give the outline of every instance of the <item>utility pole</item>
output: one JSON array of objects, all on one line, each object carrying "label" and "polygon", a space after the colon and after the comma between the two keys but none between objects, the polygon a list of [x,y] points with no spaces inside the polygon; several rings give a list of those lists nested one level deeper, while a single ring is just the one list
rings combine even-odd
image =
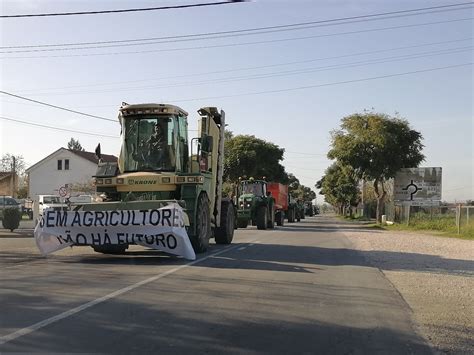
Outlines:
[{"label": "utility pole", "polygon": [[11,187],[11,195],[14,199],[16,197],[15,195],[15,191],[16,165],[16,157],[14,156],[12,156],[11,173],[10,185]]}]

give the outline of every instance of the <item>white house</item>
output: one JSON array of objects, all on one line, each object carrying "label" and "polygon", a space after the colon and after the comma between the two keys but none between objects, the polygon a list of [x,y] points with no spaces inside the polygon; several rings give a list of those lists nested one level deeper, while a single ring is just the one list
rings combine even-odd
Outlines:
[{"label": "white house", "polygon": [[[91,183],[92,177],[96,173],[98,160],[94,152],[75,151],[64,148],[60,148],[26,170],[28,177],[28,196],[33,199],[36,199],[37,195],[50,194],[58,194],[65,191],[74,184],[86,184]],[[102,160],[105,162],[117,162],[117,156],[102,154]]]}]

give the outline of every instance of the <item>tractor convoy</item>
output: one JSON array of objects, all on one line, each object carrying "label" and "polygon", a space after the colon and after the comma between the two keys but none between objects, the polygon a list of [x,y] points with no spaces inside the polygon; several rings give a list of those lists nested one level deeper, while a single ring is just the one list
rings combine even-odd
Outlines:
[{"label": "tractor convoy", "polygon": [[[97,192],[102,198],[102,202],[76,204],[73,211],[68,212],[51,210],[38,224],[35,233],[41,252],[46,253],[71,245],[90,245],[96,252],[116,254],[124,252],[132,244],[144,245],[160,249],[160,245],[170,252],[176,254],[178,237],[184,233],[184,244],[188,243],[195,253],[207,251],[210,237],[218,244],[231,244],[235,228],[246,228],[250,223],[260,230],[284,225],[286,217],[289,223],[305,218],[305,204],[288,196],[288,185],[252,179],[240,180],[233,199],[222,196],[224,162],[225,113],[211,106],[199,109],[198,137],[188,140],[188,113],[179,107],[165,104],[123,104],[119,110],[119,121],[121,128],[121,146],[118,162],[101,162],[100,144],[95,151],[99,161],[97,172],[94,177]],[[125,222],[143,229],[143,234],[116,232],[116,240],[109,236],[114,227],[123,225],[126,231],[132,231]],[[59,227],[72,227],[66,233],[75,228],[75,238],[68,235]],[[51,248],[52,240],[58,245]],[[101,239],[101,234],[109,238]]]}]

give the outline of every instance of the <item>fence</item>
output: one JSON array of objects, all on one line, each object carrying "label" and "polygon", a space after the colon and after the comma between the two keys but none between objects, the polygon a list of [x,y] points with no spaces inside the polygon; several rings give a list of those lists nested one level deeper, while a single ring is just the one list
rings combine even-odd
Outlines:
[{"label": "fence", "polygon": [[457,234],[461,234],[462,232],[470,234],[474,234],[474,206],[457,206],[456,220]]},{"label": "fence", "polygon": [[446,231],[461,234],[473,234],[474,230],[474,206],[449,205],[443,206],[416,206],[396,205],[392,202],[385,205],[385,213],[387,216],[387,220],[402,224],[412,226],[418,229],[424,229]]}]

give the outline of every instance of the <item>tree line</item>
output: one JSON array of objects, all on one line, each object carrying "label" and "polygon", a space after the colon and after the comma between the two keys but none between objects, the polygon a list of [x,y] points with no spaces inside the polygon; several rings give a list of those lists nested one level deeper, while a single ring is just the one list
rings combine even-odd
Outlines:
[{"label": "tree line", "polygon": [[277,182],[289,185],[289,194],[296,199],[301,199],[305,201],[311,201],[316,198],[316,194],[310,187],[304,186],[294,174],[287,172],[281,162],[283,161],[285,149],[271,142],[256,137],[252,135],[236,135],[235,137],[231,131],[226,131],[226,136],[224,152],[224,193],[230,195],[232,194],[240,178],[251,178],[260,179],[264,177],[268,181]]}]

